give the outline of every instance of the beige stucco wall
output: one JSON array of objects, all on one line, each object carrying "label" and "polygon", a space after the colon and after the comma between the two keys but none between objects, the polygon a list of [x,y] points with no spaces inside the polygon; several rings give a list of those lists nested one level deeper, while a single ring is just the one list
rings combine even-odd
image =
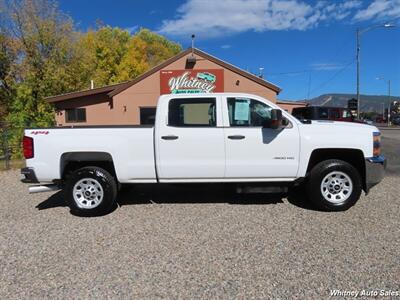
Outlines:
[{"label": "beige stucco wall", "polygon": [[[86,125],[105,125],[118,124],[118,121],[113,113],[112,106],[112,99],[105,94],[100,94],[91,96],[78,98],[55,103],[56,115],[56,126],[62,126],[66,125],[69,126],[73,126],[77,125],[79,126]],[[86,123],[81,122],[77,123],[71,122],[66,122],[65,110],[70,108],[86,108]]]},{"label": "beige stucco wall", "polygon": [[[58,104],[61,115],[56,116],[57,124],[62,125],[75,125],[72,123],[65,123],[65,113],[64,109],[68,107],[86,107],[87,123],[77,123],[76,125],[110,125],[110,124],[119,125],[131,124],[133,125],[140,124],[140,107],[155,107],[160,94],[160,70],[140,81],[122,92],[113,97],[112,106],[110,105],[106,95],[102,95],[94,104],[90,104],[90,99],[94,98],[93,96],[78,100],[68,100]],[[276,92],[251,80],[224,68],[224,92],[242,92],[254,94],[261,96],[273,102],[276,102]],[[197,55],[196,55],[196,63],[193,69],[223,69],[220,65],[216,64]],[[184,56],[161,70],[180,70],[185,69],[187,56]],[[103,102],[99,100],[102,97]]]}]

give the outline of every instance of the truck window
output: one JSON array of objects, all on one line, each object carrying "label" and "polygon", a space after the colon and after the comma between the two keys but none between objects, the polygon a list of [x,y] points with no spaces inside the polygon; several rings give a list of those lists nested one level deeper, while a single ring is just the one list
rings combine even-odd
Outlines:
[{"label": "truck window", "polygon": [[230,126],[237,126],[258,127],[271,120],[271,110],[273,109],[264,103],[255,100],[244,98],[228,98],[228,108],[229,114]]},{"label": "truck window", "polygon": [[330,108],[332,109],[329,109],[329,119],[334,120],[340,119],[340,114],[339,109],[334,108]]},{"label": "truck window", "polygon": [[319,107],[318,110],[318,119],[328,119],[329,115],[328,114],[328,108]]},{"label": "truck window", "polygon": [[155,124],[155,120],[156,108],[154,107],[140,107],[140,124],[143,125],[153,125]]},{"label": "truck window", "polygon": [[351,119],[352,117],[352,115],[350,111],[346,109],[343,109],[342,114],[342,118]]},{"label": "truck window", "polygon": [[169,103],[168,124],[169,126],[182,127],[216,127],[216,98],[191,98],[189,99],[171,99]]},{"label": "truck window", "polygon": [[297,119],[302,120],[311,120],[312,118],[311,108],[303,107],[305,108],[294,108],[292,112],[292,115],[296,117]]}]

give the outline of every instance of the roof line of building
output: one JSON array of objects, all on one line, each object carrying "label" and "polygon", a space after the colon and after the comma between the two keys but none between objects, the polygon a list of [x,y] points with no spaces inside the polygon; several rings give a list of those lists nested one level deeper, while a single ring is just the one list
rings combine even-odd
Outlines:
[{"label": "roof line of building", "polygon": [[[197,53],[198,55],[206,57],[209,60],[224,67],[225,68],[230,70],[241,75],[241,76],[245,77],[271,89],[279,94],[282,90],[280,87],[262,78],[242,69],[235,66],[218,58],[207,53],[196,48],[194,48],[194,53]],[[191,51],[191,48],[189,48],[189,51]]]},{"label": "roof line of building", "polygon": [[255,75],[243,70],[228,63],[211,55],[196,48],[188,48],[173,57],[158,65],[143,74],[132,81],[128,82],[126,86],[122,86],[108,93],[109,96],[112,97],[120,93],[131,86],[160,70],[177,60],[188,54],[193,52],[193,53],[203,57],[223,67],[241,75],[242,76],[254,81],[273,90],[279,94],[281,88]]},{"label": "roof line of building", "polygon": [[307,102],[303,101],[297,101],[281,100],[277,99],[276,101],[277,105],[278,103],[287,104],[291,104],[295,105],[298,104],[302,105],[304,104],[308,104]]},{"label": "roof line of building", "polygon": [[118,94],[133,85],[153,74],[162,69],[168,65],[179,59],[189,53],[190,53],[190,49],[186,49],[188,50],[183,51],[172,57],[161,63],[132,80],[127,82],[126,86],[121,87],[112,91],[107,94],[111,97],[112,97]]},{"label": "roof line of building", "polygon": [[78,91],[62,94],[54,96],[45,97],[44,99],[49,102],[51,103],[53,102],[57,102],[80,97],[98,94],[103,93],[108,93],[113,90],[128,83],[129,82],[122,82],[124,83],[115,84],[97,88]]},{"label": "roof line of building", "polygon": [[192,52],[213,62],[227,69],[273,90],[278,94],[282,90],[279,87],[255,75],[241,69],[196,48],[189,48],[170,58],[156,66],[134,79],[123,83],[92,89],[74,92],[44,98],[49,102],[57,102],[70,99],[102,93],[106,93],[110,98],[122,92],[128,88],[149,76],[159,71],[165,67]]}]

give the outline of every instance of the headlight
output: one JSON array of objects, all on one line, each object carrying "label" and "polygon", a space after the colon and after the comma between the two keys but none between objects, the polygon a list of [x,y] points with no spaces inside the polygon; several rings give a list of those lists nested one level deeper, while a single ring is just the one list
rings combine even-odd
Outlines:
[{"label": "headlight", "polygon": [[381,153],[381,133],[379,132],[373,132],[373,156],[379,156]]}]

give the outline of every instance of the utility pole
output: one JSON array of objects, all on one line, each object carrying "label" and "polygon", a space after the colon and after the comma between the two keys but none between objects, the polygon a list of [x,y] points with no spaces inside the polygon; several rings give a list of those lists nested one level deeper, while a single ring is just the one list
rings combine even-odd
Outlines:
[{"label": "utility pole", "polygon": [[356,53],[357,67],[357,84],[356,82],[357,88],[356,87],[357,92],[357,119],[360,119],[360,77],[360,30],[361,29],[357,28],[356,33],[356,39],[357,43],[356,47],[357,47]]},{"label": "utility pole", "polygon": [[[387,121],[387,125],[389,128],[390,124],[390,116],[391,100],[390,102],[391,96],[391,80],[389,79],[387,80],[383,77],[378,77],[375,79],[385,81],[388,85],[388,106]],[[382,119],[384,115],[384,113],[383,112]]]},{"label": "utility pole", "polygon": [[390,115],[391,103],[390,98],[391,100],[391,81],[389,78],[388,83],[388,95],[389,99],[388,108],[388,122],[387,124],[389,128],[390,125]]}]

